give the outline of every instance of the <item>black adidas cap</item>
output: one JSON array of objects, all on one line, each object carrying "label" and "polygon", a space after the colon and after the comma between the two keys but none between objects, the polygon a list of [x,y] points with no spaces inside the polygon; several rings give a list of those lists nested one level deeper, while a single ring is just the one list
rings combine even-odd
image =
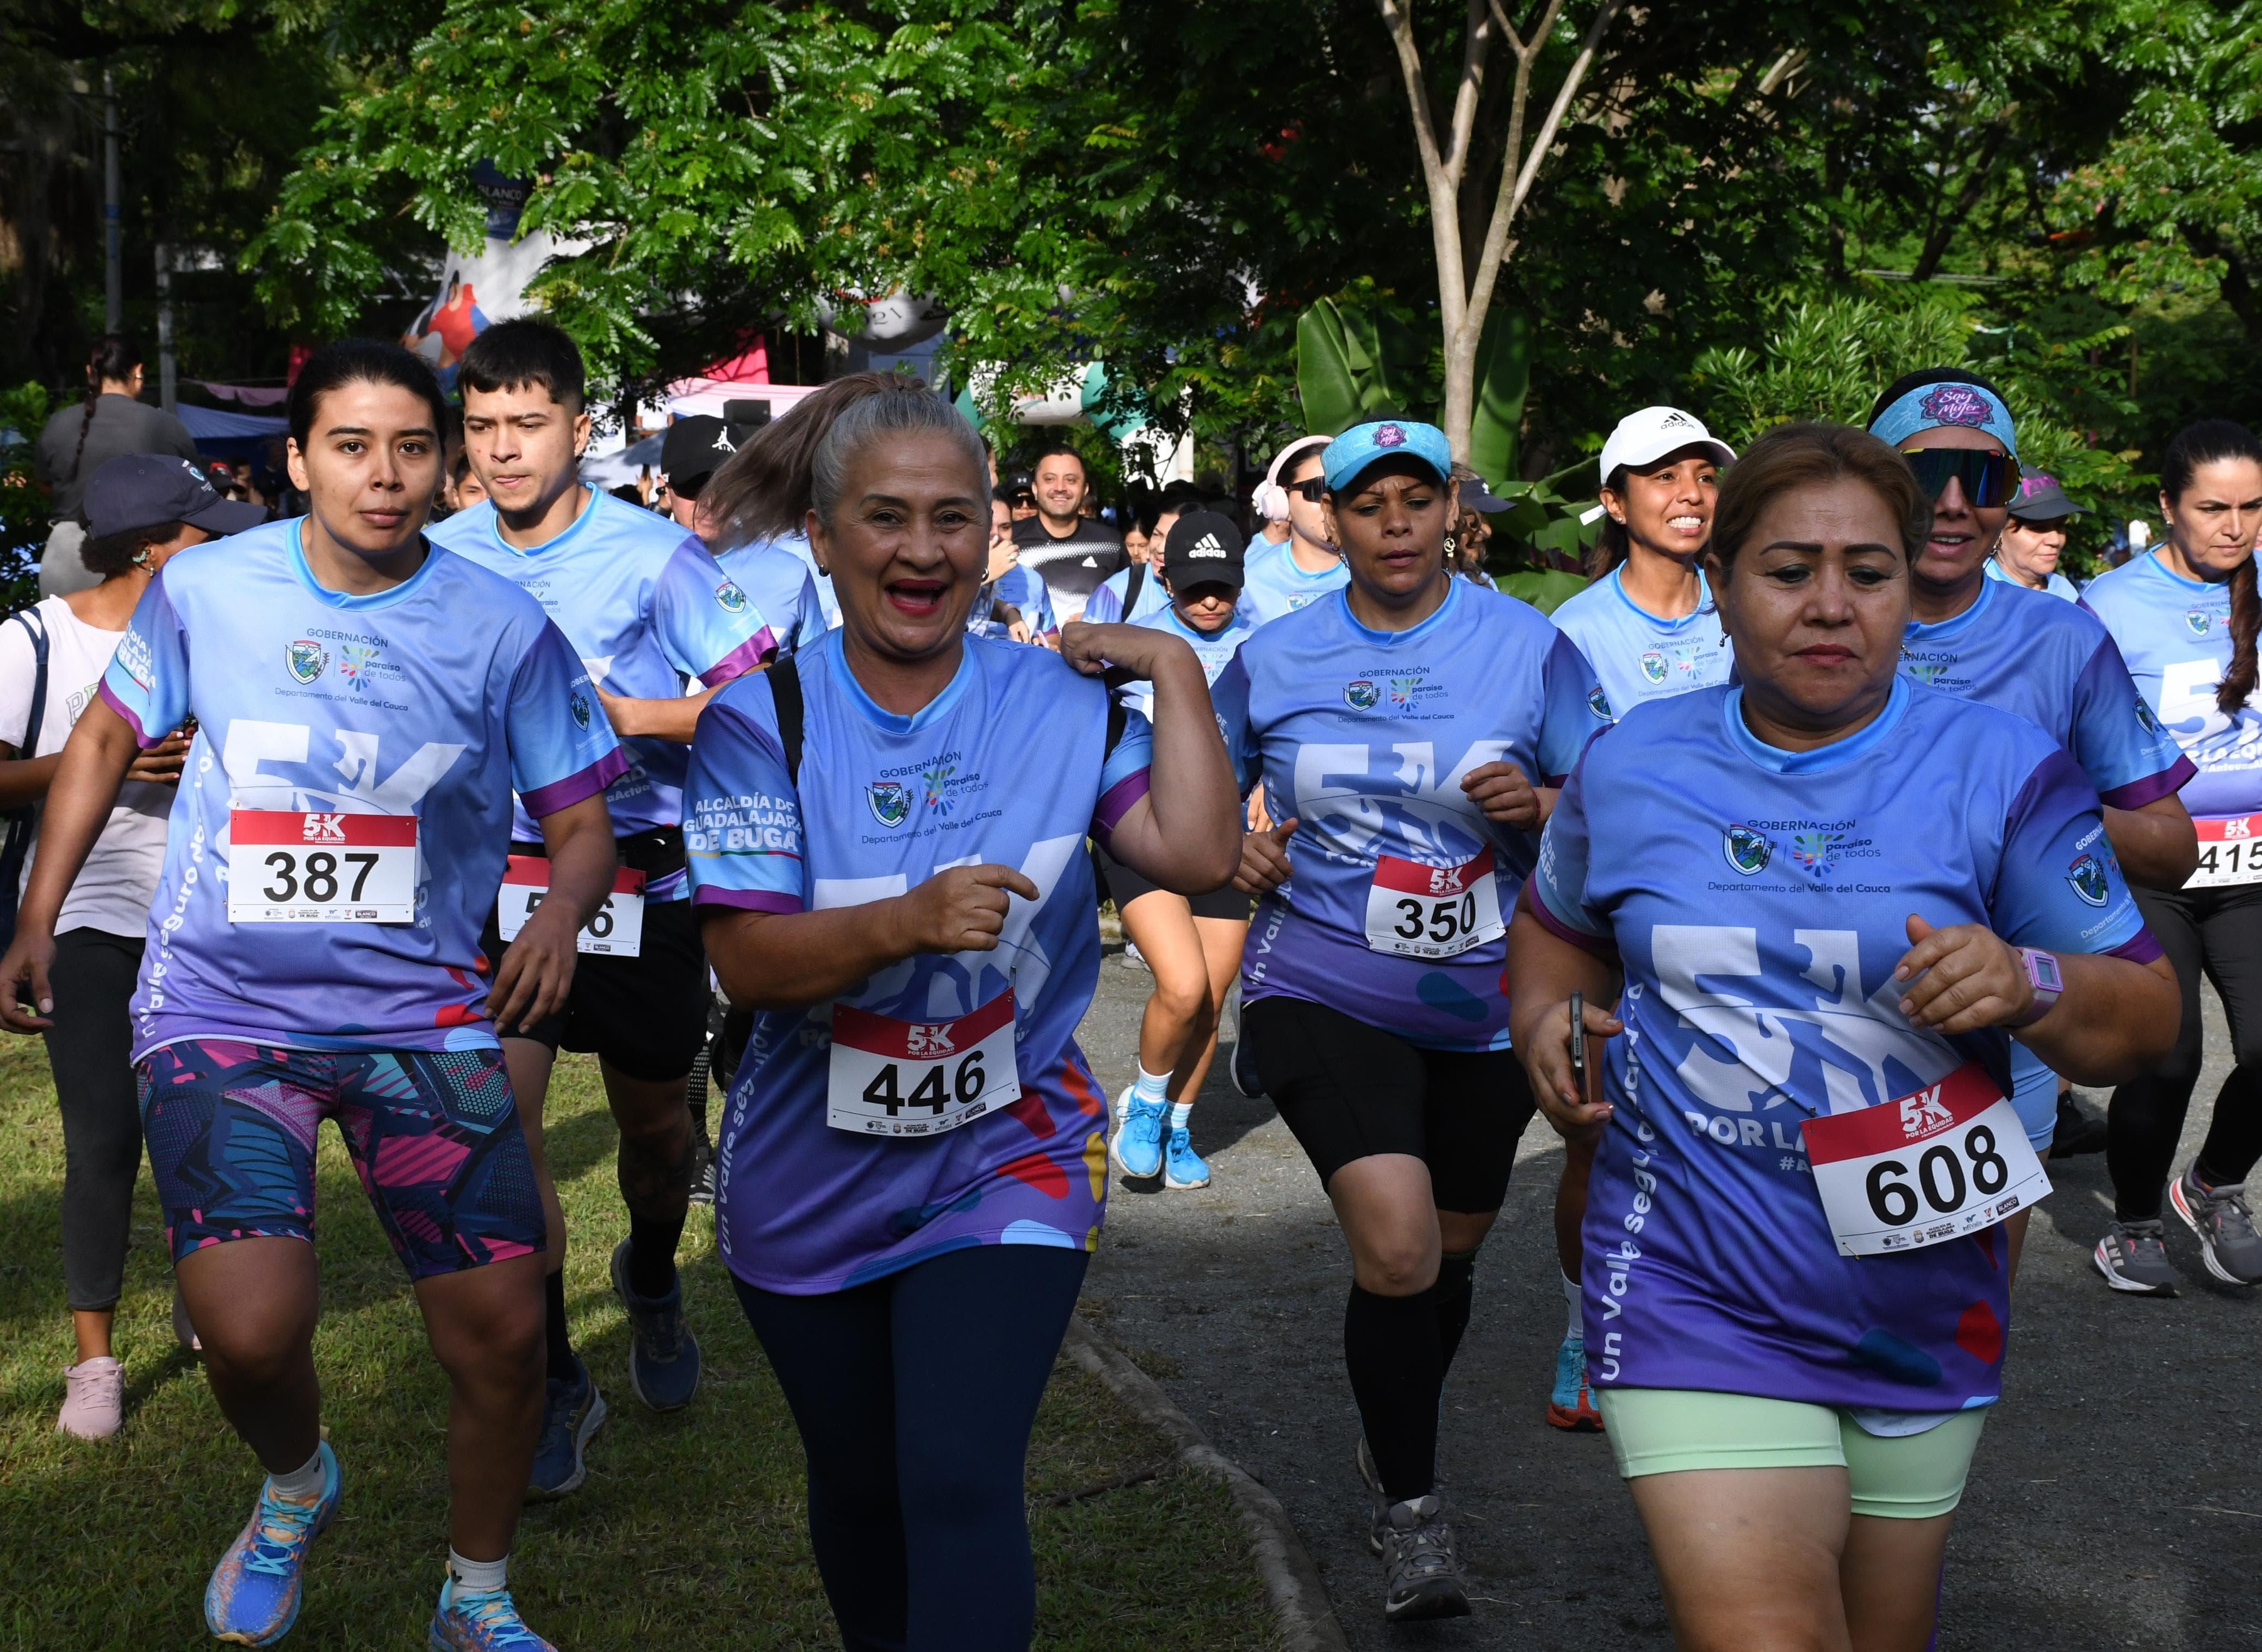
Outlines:
[{"label": "black adidas cap", "polygon": [[1244,583],[1244,545],[1242,533],[1230,519],[1214,511],[1199,510],[1182,515],[1166,536],[1162,571],[1174,592],[1205,583],[1220,583],[1238,590]]}]

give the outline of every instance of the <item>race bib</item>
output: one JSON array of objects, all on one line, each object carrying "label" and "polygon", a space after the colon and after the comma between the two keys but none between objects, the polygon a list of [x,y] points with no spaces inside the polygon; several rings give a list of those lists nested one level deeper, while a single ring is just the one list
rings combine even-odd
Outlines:
[{"label": "race bib", "polygon": [[230,922],[340,922],[406,923],[413,921],[418,876],[418,820],[412,815],[238,810],[229,812],[228,913]]},{"label": "race bib", "polygon": [[[623,868],[616,872],[612,892],[576,935],[576,952],[627,957],[639,956],[646,876],[643,871]],[[498,930],[504,941],[515,941],[532,913],[547,894],[550,865],[545,857],[510,855],[498,896]]]},{"label": "race bib", "polygon": [[1436,867],[1388,856],[1378,857],[1366,908],[1366,936],[1370,949],[1409,957],[1437,960],[1455,956],[1503,935],[1492,848],[1488,845],[1471,860],[1455,866]]},{"label": "race bib", "polygon": [[2258,832],[2262,815],[2212,819],[2194,819],[2200,853],[2196,869],[2183,887],[2186,889],[2241,885],[2262,882],[2262,832]]},{"label": "race bib", "polygon": [[1014,1001],[1010,989],[970,1014],[947,1023],[904,1021],[841,1004],[833,1008],[828,1082],[828,1125],[862,1135],[902,1137],[930,1136],[955,1129],[1017,1100],[1020,1093],[1016,1063]]},{"label": "race bib", "polygon": [[1815,1182],[1840,1252],[1848,1256],[1891,1255],[1979,1231],[2049,1195],[2051,1187],[2011,1102],[1977,1064],[1970,1063],[1936,1084],[1880,1106],[1804,1122],[1802,1129]]}]

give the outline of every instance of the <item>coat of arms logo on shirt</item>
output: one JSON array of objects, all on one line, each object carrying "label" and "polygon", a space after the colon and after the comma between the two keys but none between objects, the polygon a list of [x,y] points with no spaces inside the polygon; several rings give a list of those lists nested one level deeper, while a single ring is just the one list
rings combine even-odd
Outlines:
[{"label": "coat of arms logo on shirt", "polygon": [[726,579],[716,588],[716,601],[725,612],[734,615],[745,612],[748,606],[748,600],[741,588],[732,581]]},{"label": "coat of arms logo on shirt", "polygon": [[2149,703],[2140,696],[2136,700],[2135,708],[2138,721],[2148,733],[2157,737],[2164,732],[2156,714]]},{"label": "coat of arms logo on shirt", "polygon": [[1597,718],[1606,723],[1614,721],[1614,714],[1610,702],[1603,689],[1598,685],[1588,695],[1588,703],[1592,713]]},{"label": "coat of arms logo on shirt", "polygon": [[1737,824],[1725,829],[1723,840],[1723,855],[1733,870],[1743,876],[1754,876],[1765,869],[1771,859],[1774,846],[1770,838]]},{"label": "coat of arms logo on shirt", "polygon": [[901,825],[907,817],[910,804],[908,792],[899,782],[884,781],[870,783],[866,787],[868,804],[874,817],[882,826],[892,828]]},{"label": "coat of arms logo on shirt", "polygon": [[320,643],[308,639],[300,639],[286,644],[285,657],[286,667],[293,679],[302,684],[311,684],[321,675],[328,662],[328,652]]},{"label": "coat of arms logo on shirt", "polygon": [[569,710],[573,721],[580,729],[587,731],[591,725],[591,707],[586,696],[576,691],[571,694],[569,700]]},{"label": "coat of arms logo on shirt", "polygon": [[2109,889],[2104,867],[2095,855],[2083,854],[2071,862],[2065,879],[2083,903],[2097,907],[2105,905],[2108,898]]},{"label": "coat of arms logo on shirt", "polygon": [[1653,684],[1662,684],[1667,679],[1668,673],[1668,661],[1662,653],[1654,650],[1645,652],[1640,657],[1640,663],[1643,673],[1647,681]]},{"label": "coat of arms logo on shirt", "polygon": [[2194,636],[2206,637],[2211,629],[2211,617],[2205,610],[2193,609],[2187,610],[2185,617],[2188,627]]},{"label": "coat of arms logo on shirt", "polygon": [[1347,705],[1357,711],[1372,709],[1380,702],[1380,691],[1372,680],[1359,679],[1347,682],[1343,691],[1343,698]]}]

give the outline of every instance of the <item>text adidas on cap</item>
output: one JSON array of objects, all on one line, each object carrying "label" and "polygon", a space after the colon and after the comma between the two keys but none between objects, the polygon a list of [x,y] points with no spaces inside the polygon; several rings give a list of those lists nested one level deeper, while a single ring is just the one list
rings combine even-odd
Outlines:
[{"label": "text adidas on cap", "polygon": [[1708,448],[1718,464],[1732,463],[1736,455],[1727,444],[1712,436],[1700,419],[1679,408],[1653,405],[1624,416],[1617,425],[1604,446],[1598,464],[1599,480],[1606,487],[1611,475],[1619,468],[1639,469],[1653,464],[1682,449],[1696,445]]}]

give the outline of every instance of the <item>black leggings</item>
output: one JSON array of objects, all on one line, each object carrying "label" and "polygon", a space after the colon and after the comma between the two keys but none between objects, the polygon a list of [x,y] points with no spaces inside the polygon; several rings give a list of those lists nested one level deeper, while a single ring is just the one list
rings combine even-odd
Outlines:
[{"label": "black leggings", "polygon": [[2183,996],[2179,1029],[2173,1050],[2158,1071],[2115,1089],[2108,1110],[2107,1166],[2114,1186],[2116,1217],[2124,1222],[2157,1218],[2202,1061],[2200,978],[2202,970],[2222,995],[2236,1064],[2217,1094],[2208,1135],[2196,1161],[2198,1174],[2210,1187],[2241,1182],[2262,1154],[2262,885],[2233,889],[2164,892],[2139,889],[2133,891],[2145,920],[2175,969]]},{"label": "black leggings", "polygon": [[818,1295],[787,1295],[736,1282],[740,1300],[793,1410],[806,1451],[811,1544],[846,1652],[1025,1652],[1034,1631],[1034,1576],[1025,1512],[1025,1459],[1029,1433],[1088,1265],[1085,1252],[1043,1245],[983,1245],[950,1252],[866,1285]]},{"label": "black leggings", "polygon": [[132,1036],[128,1009],[145,942],[83,927],[59,934],[50,977],[55,1006],[45,1038],[62,1124],[66,1158],[61,1204],[62,1250],[67,1300],[74,1312],[113,1309],[121,1294],[133,1195],[143,1147],[136,1084],[129,1057]]}]

